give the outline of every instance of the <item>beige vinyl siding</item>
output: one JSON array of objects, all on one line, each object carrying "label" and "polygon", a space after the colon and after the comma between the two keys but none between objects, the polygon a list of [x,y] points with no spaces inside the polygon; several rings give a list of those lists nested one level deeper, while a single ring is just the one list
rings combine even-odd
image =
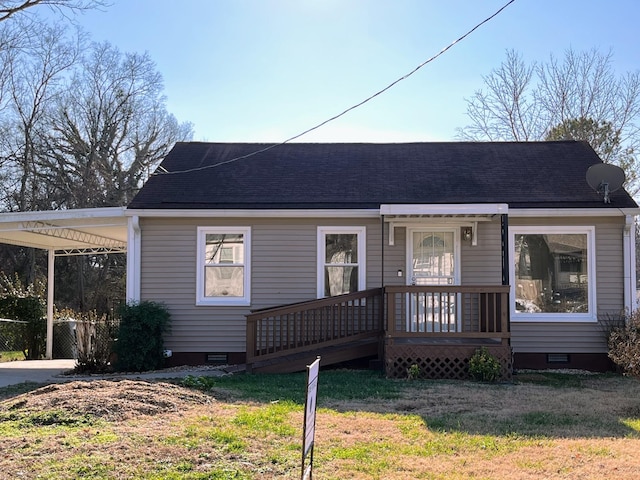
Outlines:
[{"label": "beige vinyl siding", "polygon": [[[461,283],[468,285],[500,285],[502,280],[502,273],[500,221],[499,219],[489,222],[478,222],[477,246],[472,246],[471,241],[462,241],[460,254],[461,270]],[[385,269],[385,285],[403,285],[407,284],[406,257],[407,227],[395,226],[394,246],[388,245],[389,223],[385,227],[385,243],[384,247]],[[403,270],[403,277],[397,277],[398,268]],[[428,228],[430,223],[426,222],[421,225]],[[421,224],[415,224],[418,229]]]},{"label": "beige vinyl siding", "polygon": [[[510,218],[510,226],[538,225],[543,226],[595,226],[596,292],[596,304],[599,318],[621,312],[624,306],[623,269],[624,258],[622,249],[624,221],[619,218],[604,217],[587,219],[571,218],[538,219]],[[517,353],[603,353],[607,351],[603,326],[600,322],[563,322],[559,317],[557,322],[534,322],[512,321],[511,327],[513,351]]]},{"label": "beige vinyl siding", "polygon": [[316,225],[280,224],[269,225],[252,225],[253,244],[252,249],[252,290],[251,307],[255,309],[308,300],[316,297]]},{"label": "beige vinyl siding", "polygon": [[596,274],[596,282],[598,305],[598,312],[601,314],[615,312],[620,312],[624,304],[624,282],[623,231],[624,227],[622,223],[610,223],[596,223],[596,249],[597,253]]},{"label": "beige vinyl siding", "polygon": [[511,342],[514,353],[606,353],[607,350],[603,332],[598,323],[560,322],[556,323],[552,322],[547,323],[537,322],[511,322],[511,329],[512,338]]},{"label": "beige vinyl siding", "polygon": [[[367,288],[380,287],[381,263],[381,228],[379,219],[275,219],[147,218],[141,220],[142,239],[141,256],[141,299],[159,301],[166,304],[172,315],[172,329],[165,346],[176,352],[245,352],[246,315],[250,310],[317,298],[317,226],[366,226],[366,256]],[[196,306],[197,242],[197,228],[209,226],[251,226],[251,306]]]},{"label": "beige vinyl siding", "polygon": [[[384,224],[384,246],[380,219],[270,219],[142,218],[141,223],[142,234],[141,261],[141,299],[160,301],[167,305],[172,315],[172,331],[166,346],[176,352],[245,352],[245,316],[249,310],[317,298],[317,230],[319,226],[366,226],[366,256],[367,288],[380,287],[383,273],[382,260],[384,255],[384,285],[406,285],[406,227],[395,227],[395,246],[388,245],[388,224]],[[251,306],[245,307],[196,306],[197,226],[251,226],[252,254],[251,277]],[[596,291],[599,316],[620,312],[623,307],[623,219],[605,217],[594,219],[566,218],[511,218],[510,226],[532,225],[549,226],[594,225],[596,238]],[[607,351],[601,326],[594,322],[512,322],[512,345],[516,353],[601,353]],[[468,285],[499,285],[501,281],[500,218],[491,221],[478,223],[478,245],[463,241],[461,245],[461,283]],[[398,268],[403,271],[403,277],[397,277]]]},{"label": "beige vinyl siding", "polygon": [[461,283],[467,285],[501,285],[502,281],[501,220],[497,216],[495,220],[488,222],[478,222],[477,245],[473,246],[470,241],[461,241]]},{"label": "beige vinyl siding", "polygon": [[[394,238],[394,246],[389,245],[389,223],[385,223],[383,252],[384,260],[384,285],[406,285],[406,277],[407,273],[406,268],[406,233],[407,229],[403,227],[395,227]],[[403,276],[398,278],[397,274],[399,269],[403,271]]]}]

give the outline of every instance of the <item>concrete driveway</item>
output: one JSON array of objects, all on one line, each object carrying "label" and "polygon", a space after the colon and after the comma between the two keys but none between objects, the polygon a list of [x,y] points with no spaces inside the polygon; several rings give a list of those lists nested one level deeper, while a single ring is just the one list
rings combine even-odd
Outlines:
[{"label": "concrete driveway", "polygon": [[245,371],[245,365],[217,366],[197,366],[137,373],[116,373],[100,375],[80,375],[66,376],[61,374],[75,368],[75,359],[64,360],[37,360],[6,362],[0,362],[0,388],[27,382],[41,383],[45,384],[66,382],[80,380],[93,380],[105,378],[115,380],[126,378],[146,380],[176,378],[183,378],[189,375],[198,376],[221,376]]},{"label": "concrete driveway", "polygon": [[75,365],[75,360],[71,359],[62,359],[58,360],[37,360],[6,362],[0,362],[0,388],[25,382],[46,383],[51,383],[68,381],[69,378],[59,377],[60,373],[73,369]]}]

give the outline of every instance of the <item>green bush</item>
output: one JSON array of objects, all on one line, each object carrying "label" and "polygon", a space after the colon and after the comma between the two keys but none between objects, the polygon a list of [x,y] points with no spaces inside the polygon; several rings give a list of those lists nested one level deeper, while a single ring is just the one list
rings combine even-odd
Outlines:
[{"label": "green bush", "polygon": [[420,366],[416,364],[412,364],[408,369],[407,367],[407,378],[410,380],[415,380],[419,378],[420,378],[421,372]]},{"label": "green bush", "polygon": [[182,380],[181,385],[190,388],[200,390],[206,392],[212,390],[216,385],[216,381],[217,381],[215,377],[197,376],[188,375]]},{"label": "green bush", "polygon": [[481,381],[490,382],[496,382],[500,377],[500,373],[501,367],[500,363],[496,357],[490,353],[486,347],[482,347],[477,349],[470,359],[469,364],[469,371],[471,378]]},{"label": "green bush", "polygon": [[636,310],[629,315],[625,325],[613,328],[608,337],[608,346],[609,350],[608,355],[611,360],[622,369],[623,373],[640,378],[640,310]]},{"label": "green bush", "polygon": [[164,349],[163,334],[169,330],[170,320],[170,314],[164,305],[150,301],[123,305],[120,309],[120,322],[115,348],[117,359],[115,363],[116,371],[144,371],[158,369],[164,364]]}]

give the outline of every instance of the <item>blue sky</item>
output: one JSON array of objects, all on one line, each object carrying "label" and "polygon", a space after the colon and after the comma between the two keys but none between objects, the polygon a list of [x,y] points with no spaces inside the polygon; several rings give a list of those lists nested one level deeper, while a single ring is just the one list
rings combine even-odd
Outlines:
[{"label": "blue sky", "polygon": [[[164,78],[168,110],[180,120],[194,123],[194,140],[228,142],[279,142],[290,138],[361,101],[407,73],[499,9],[508,0],[179,0],[111,0],[112,7],[79,15],[75,21],[97,41],[108,41],[126,52],[148,52]],[[433,62],[371,102],[298,140],[312,142],[386,142],[455,140],[456,128],[467,124],[465,99],[484,86],[482,78],[502,63],[507,49],[516,49],[527,62],[545,60],[552,53],[560,58],[569,46],[578,51],[597,48],[604,52],[613,49],[615,70],[619,73],[639,70],[638,26],[640,3],[636,0],[517,0],[502,13]]]}]

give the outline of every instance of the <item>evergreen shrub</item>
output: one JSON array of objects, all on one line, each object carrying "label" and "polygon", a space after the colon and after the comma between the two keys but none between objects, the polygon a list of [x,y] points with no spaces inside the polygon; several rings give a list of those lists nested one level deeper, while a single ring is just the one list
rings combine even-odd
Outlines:
[{"label": "evergreen shrub", "polygon": [[138,303],[125,304],[120,309],[120,323],[115,344],[116,359],[114,367],[119,371],[134,371],[138,372],[158,369],[162,367],[164,362],[164,344],[163,335],[169,331],[170,323],[170,313],[164,305],[150,300]]}]

